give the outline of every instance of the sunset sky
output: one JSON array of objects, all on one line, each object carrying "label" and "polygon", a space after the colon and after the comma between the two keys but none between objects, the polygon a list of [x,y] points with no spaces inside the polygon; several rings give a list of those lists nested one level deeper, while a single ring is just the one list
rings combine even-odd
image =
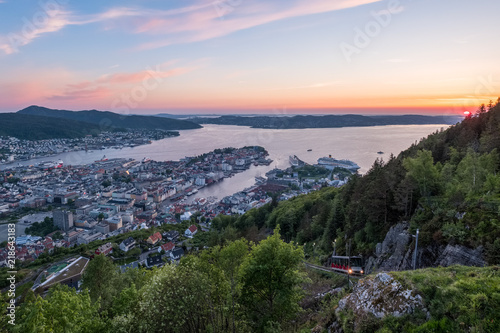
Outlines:
[{"label": "sunset sky", "polygon": [[443,114],[460,114],[500,96],[500,64],[499,23],[500,1],[495,0],[201,0],[137,1],[0,0],[0,112],[16,111],[32,104],[70,110],[95,109],[126,113],[143,114],[164,112],[177,114],[192,113],[328,113],[393,114],[400,113]]}]

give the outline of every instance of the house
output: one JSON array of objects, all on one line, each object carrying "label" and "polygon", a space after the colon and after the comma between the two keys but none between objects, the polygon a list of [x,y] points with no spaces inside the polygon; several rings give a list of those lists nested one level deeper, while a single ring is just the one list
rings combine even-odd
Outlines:
[{"label": "house", "polygon": [[153,257],[148,257],[146,261],[147,268],[148,267],[158,266],[162,264],[163,264],[163,262],[161,256],[162,255],[158,255]]},{"label": "house", "polygon": [[170,241],[176,241],[179,237],[179,232],[175,230],[171,230],[164,234],[164,238],[165,238]]},{"label": "house", "polygon": [[120,243],[120,249],[125,252],[127,252],[134,247],[136,243],[134,239],[131,236]]},{"label": "house", "polygon": [[162,240],[162,236],[161,236],[160,232],[157,232],[155,233],[149,237],[148,236],[147,242],[152,245],[154,245],[158,242]]},{"label": "house", "polygon": [[138,268],[139,266],[138,267],[138,263],[139,262],[135,261],[134,262],[120,266],[120,269],[123,274],[127,269],[131,268],[132,269]]},{"label": "house", "polygon": [[191,238],[196,234],[198,230],[196,226],[195,225],[191,225],[187,230],[186,228],[185,235],[186,236],[190,238]]},{"label": "house", "polygon": [[159,254],[162,250],[166,253],[169,253],[171,251],[175,248],[175,244],[172,242],[168,242],[168,243],[161,245],[158,249]]},{"label": "house", "polygon": [[96,249],[95,254],[98,255],[102,254],[106,255],[110,253],[112,253],[113,249],[111,242],[109,242],[105,244],[100,246]]},{"label": "house", "polygon": [[184,254],[184,250],[181,248],[174,248],[170,253],[170,258],[173,260],[179,260]]}]

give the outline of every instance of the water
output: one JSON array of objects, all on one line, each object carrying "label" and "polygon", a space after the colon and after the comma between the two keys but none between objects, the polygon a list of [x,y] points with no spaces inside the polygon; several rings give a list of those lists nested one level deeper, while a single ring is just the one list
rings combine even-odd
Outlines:
[{"label": "water", "polygon": [[[21,162],[24,166],[42,161],[62,159],[65,165],[88,164],[100,159],[105,155],[109,158],[133,158],[139,160],[148,157],[154,160],[178,160],[186,156],[195,156],[211,151],[217,148],[250,146],[257,145],[262,146],[267,149],[274,162],[268,166],[252,166],[249,170],[238,174],[219,183],[203,189],[190,198],[214,196],[221,198],[241,190],[254,184],[254,176],[264,176],[267,171],[275,167],[284,168],[289,166],[288,155],[296,155],[304,161],[311,164],[316,163],[318,158],[330,155],[335,158],[352,160],[360,166],[359,173],[364,173],[369,170],[376,158],[388,159],[391,153],[397,155],[416,141],[448,125],[408,125],[365,127],[354,127],[323,129],[289,129],[285,130],[267,129],[256,129],[238,126],[205,125],[202,129],[180,131],[180,136],[156,141],[151,144],[132,148],[99,150],[92,152],[73,152]],[[383,155],[376,154],[383,150]],[[4,165],[0,168],[9,167]]]}]

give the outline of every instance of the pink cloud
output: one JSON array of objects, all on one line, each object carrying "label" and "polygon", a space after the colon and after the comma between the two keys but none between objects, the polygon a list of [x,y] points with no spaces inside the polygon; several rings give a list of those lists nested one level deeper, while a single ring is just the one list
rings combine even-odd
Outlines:
[{"label": "pink cloud", "polygon": [[108,88],[104,87],[94,87],[96,88],[91,88],[75,90],[68,90],[60,95],[54,95],[47,98],[50,100],[72,100],[93,99],[93,100],[108,97],[112,95],[112,91]]},{"label": "pink cloud", "polygon": [[244,2],[239,6],[231,7],[226,3],[222,11],[217,9],[218,2],[213,2],[212,8],[204,7],[198,10],[187,12],[183,15],[173,17],[162,17],[161,15],[143,16],[138,20],[134,32],[139,33],[145,33],[153,35],[164,35],[162,39],[144,43],[137,48],[141,50],[153,49],[174,44],[194,42],[206,40],[227,35],[234,32],[285,19],[345,9],[376,2],[381,0],[335,0],[328,1],[320,0],[299,0],[299,1],[287,3],[286,7],[280,7],[262,2]]},{"label": "pink cloud", "polygon": [[231,2],[223,0],[198,0],[191,5],[175,9],[167,10],[121,7],[112,8],[100,13],[84,15],[78,15],[65,9],[61,4],[42,12],[47,18],[39,25],[35,20],[27,21],[19,31],[0,36],[0,50],[7,54],[11,54],[17,52],[19,48],[28,44],[45,34],[58,31],[69,25],[81,25],[97,23],[106,23],[106,29],[129,27],[130,31],[134,33],[146,34],[163,36],[163,39],[147,42],[139,46],[139,50],[151,49],[175,44],[201,41],[230,34],[237,31],[289,18],[339,10],[376,2],[380,0],[299,0],[279,5],[261,1],[244,1],[239,5],[231,6]]},{"label": "pink cloud", "polygon": [[187,73],[198,67],[194,65],[186,67],[168,68],[177,61],[173,60],[159,65],[154,68],[150,68],[136,72],[121,72],[104,75],[92,81],[84,81],[67,85],[62,91],[50,94],[49,100],[68,100],[91,99],[102,99],[125,89],[130,89],[130,84],[142,84],[147,80],[152,78],[158,80]]}]

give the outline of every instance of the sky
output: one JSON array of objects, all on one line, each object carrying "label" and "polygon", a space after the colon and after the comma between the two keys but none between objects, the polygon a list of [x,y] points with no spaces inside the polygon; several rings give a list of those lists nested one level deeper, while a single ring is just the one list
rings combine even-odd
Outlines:
[{"label": "sky", "polygon": [[500,1],[496,0],[157,0],[128,1],[19,0],[0,0],[0,112],[13,112],[31,105],[73,110],[99,109],[126,114],[258,113],[271,114],[419,114],[454,115],[476,110],[478,105],[500,97],[500,46],[498,42]]}]

